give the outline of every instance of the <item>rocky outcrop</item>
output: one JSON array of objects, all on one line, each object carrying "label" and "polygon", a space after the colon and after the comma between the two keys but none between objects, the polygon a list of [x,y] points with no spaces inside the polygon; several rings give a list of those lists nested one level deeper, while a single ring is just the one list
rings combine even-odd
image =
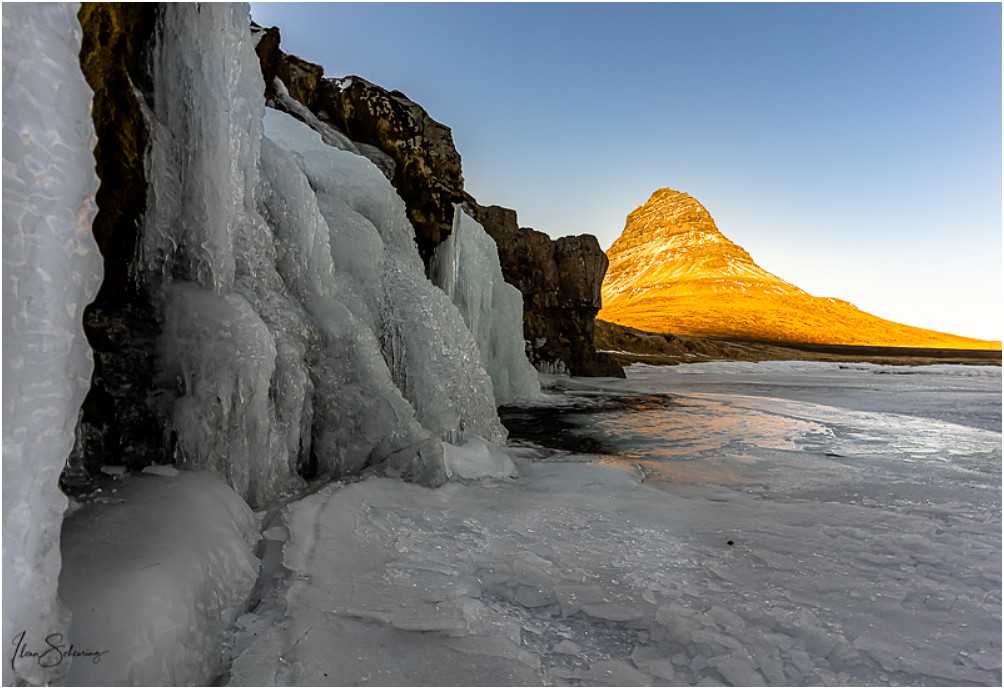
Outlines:
[{"label": "rocky outcrop", "polygon": [[282,52],[279,48],[281,35],[278,27],[263,28],[252,23],[252,30],[256,36],[256,53],[260,61],[265,87],[265,97],[274,104],[276,96],[274,79],[279,78],[283,83],[292,97],[312,110],[317,110],[317,99],[321,91],[323,76],[323,67]]},{"label": "rocky outcrop", "polygon": [[[504,279],[519,289],[524,299],[524,334],[531,363],[543,369],[566,370],[577,376],[623,376],[623,370],[611,358],[595,353],[593,320],[600,307],[600,288],[608,262],[594,237],[586,235],[553,239],[541,232],[517,226],[516,212],[495,206],[481,206],[464,189],[461,162],[449,128],[431,118],[425,110],[399,91],[389,91],[355,75],[339,79],[323,78],[323,69],[281,51],[279,29],[256,27],[256,51],[261,61],[268,103],[302,118],[278,90],[274,79],[279,78],[291,97],[309,109],[314,117],[344,133],[387,174],[406,205],[422,258],[428,266],[436,247],[449,236],[453,225],[454,204],[465,203],[497,243]],[[373,147],[392,161],[385,166],[366,146]]]},{"label": "rocky outcrop", "polygon": [[610,267],[603,285],[603,309],[598,316],[607,321],[647,331],[699,337],[778,343],[968,349],[1000,349],[1000,344],[945,334],[888,321],[862,311],[844,300],[814,296],[759,267],[748,253],[720,232],[708,210],[690,195],[667,188],[655,191],[649,200],[629,215],[623,232],[609,249]]},{"label": "rocky outcrop", "polygon": [[608,356],[596,353],[594,319],[601,306],[601,286],[607,267],[607,259],[594,236],[588,235],[565,237],[553,240],[547,235],[532,229],[519,227],[516,211],[498,206],[475,206],[477,219],[497,243],[503,276],[524,294],[524,334],[531,363],[542,369],[567,369],[572,375],[624,377],[622,368]]}]

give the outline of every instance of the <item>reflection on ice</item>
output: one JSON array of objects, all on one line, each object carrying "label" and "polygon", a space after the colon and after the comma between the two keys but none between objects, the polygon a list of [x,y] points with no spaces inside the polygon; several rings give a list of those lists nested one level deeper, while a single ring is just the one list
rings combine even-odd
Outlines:
[{"label": "reflection on ice", "polygon": [[[834,386],[859,386],[874,372],[831,369],[811,373],[828,378],[826,391],[805,403],[746,384],[744,391],[695,390],[673,384],[686,374],[633,369],[627,382],[566,381],[568,386],[593,386],[593,406],[604,408],[603,395],[670,394],[673,403],[631,412],[615,405],[574,419],[619,452],[615,457],[559,455],[564,461],[541,461],[541,452],[511,447],[522,477],[515,481],[451,484],[434,491],[381,478],[327,489],[287,507],[282,518],[290,533],[283,560],[290,576],[277,601],[244,618],[231,683],[419,684],[700,685],[999,685],[1001,681],[1001,547],[1000,432],[941,420],[927,397],[920,415],[908,387],[887,411],[831,404]],[[971,399],[993,397],[999,376],[983,391],[976,376]],[[773,371],[776,381],[792,388],[801,371]],[[883,376],[891,387],[920,376]]]}]

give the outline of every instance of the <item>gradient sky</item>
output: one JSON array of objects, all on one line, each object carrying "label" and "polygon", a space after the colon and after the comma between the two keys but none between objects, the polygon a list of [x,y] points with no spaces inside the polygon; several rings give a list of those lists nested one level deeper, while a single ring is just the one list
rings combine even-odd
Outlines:
[{"label": "gradient sky", "polygon": [[688,192],[704,204],[727,236],[745,248],[762,267],[816,295],[839,297],[881,317],[936,330],[989,339],[1002,338],[1001,6],[997,4],[336,4],[252,3],[252,16],[260,25],[281,27],[282,49],[324,66],[327,77],[355,74],[406,94],[451,129],[463,162],[466,188],[482,203],[516,208],[521,223],[556,236],[590,232],[606,249],[621,232],[627,215],[661,186]]}]

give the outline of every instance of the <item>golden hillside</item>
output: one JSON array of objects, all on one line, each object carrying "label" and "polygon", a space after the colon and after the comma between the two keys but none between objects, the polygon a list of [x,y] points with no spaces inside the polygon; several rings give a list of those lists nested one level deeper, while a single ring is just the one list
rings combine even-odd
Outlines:
[{"label": "golden hillside", "polygon": [[630,214],[623,232],[607,252],[610,263],[602,288],[603,307],[597,318],[646,331],[671,333],[693,337],[712,337],[760,341],[897,347],[972,349],[1001,349],[1001,343],[951,335],[884,320],[837,299],[815,297],[757,266],[748,253],[723,235],[706,209],[690,195],[670,189],[660,189],[644,204]]}]

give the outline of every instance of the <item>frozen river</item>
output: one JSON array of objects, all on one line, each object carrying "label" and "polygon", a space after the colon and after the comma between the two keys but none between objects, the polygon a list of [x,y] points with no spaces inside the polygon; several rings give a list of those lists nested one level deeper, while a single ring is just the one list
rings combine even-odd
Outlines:
[{"label": "frozen river", "polygon": [[[665,368],[633,366],[626,381],[553,378],[551,396],[534,409],[506,414],[515,431],[536,440],[511,443],[522,473],[518,480],[456,483],[434,491],[384,478],[328,487],[285,508],[269,531],[273,555],[284,546],[284,567],[256,612],[242,618],[230,684],[454,684],[1001,685],[1001,369],[996,367],[888,367],[807,363],[715,364]],[[564,450],[541,450],[541,441]]]}]

